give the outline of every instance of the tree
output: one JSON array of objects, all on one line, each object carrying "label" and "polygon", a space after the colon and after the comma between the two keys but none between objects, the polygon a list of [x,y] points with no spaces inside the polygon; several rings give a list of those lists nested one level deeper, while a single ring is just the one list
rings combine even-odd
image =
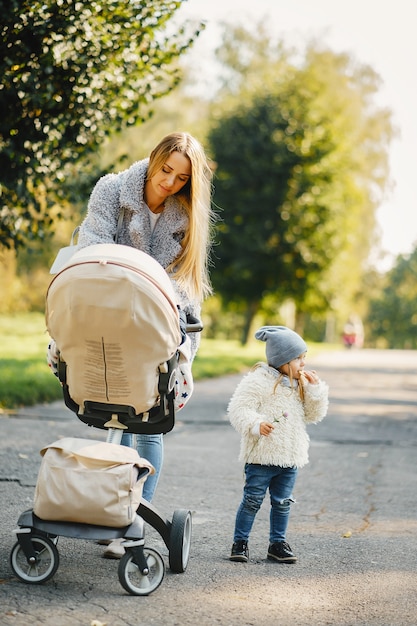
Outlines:
[{"label": "tree", "polygon": [[[242,341],[246,341],[251,321],[266,297],[274,293],[278,302],[290,298],[295,301],[300,322],[303,312],[327,311],[343,289],[355,293],[362,266],[374,241],[375,211],[388,177],[386,148],[392,135],[389,112],[374,107],[372,99],[378,84],[378,78],[370,68],[356,68],[347,55],[336,54],[311,44],[302,60],[293,61],[292,54],[281,45],[263,47],[261,57],[254,55],[257,48],[250,37],[252,55],[245,55],[245,38],[240,30],[239,37],[228,41],[222,51],[223,61],[229,60],[228,71],[233,70],[238,59],[236,76],[227,78],[233,89],[224,99],[209,138],[217,168],[215,188],[215,202],[223,211],[219,227],[215,266],[212,273],[214,287],[226,302],[238,304],[247,311]],[[238,44],[241,52],[238,57],[232,53]],[[269,64],[265,58],[265,50],[269,51]],[[242,58],[247,60],[247,65],[242,67]],[[342,275],[346,283],[341,285]]]},{"label": "tree", "polygon": [[398,256],[395,266],[385,275],[383,288],[378,296],[374,296],[370,301],[367,319],[367,339],[374,344],[383,348],[412,349],[417,349],[417,314],[416,310],[417,292],[417,247],[411,254]]},{"label": "tree", "polygon": [[96,152],[105,137],[127,125],[133,125],[146,118],[153,100],[169,92],[179,82],[180,74],[176,61],[198,35],[200,27],[187,34],[187,24],[173,33],[167,33],[167,23],[181,5],[181,1],[166,0],[132,1],[108,0],[104,3],[96,0],[1,0],[0,68],[2,79],[0,90],[0,188],[1,194],[0,217],[0,244],[8,247],[17,246],[29,238],[43,238],[52,221],[48,211],[54,199],[54,193],[64,181],[67,174],[66,166],[84,160]]}]

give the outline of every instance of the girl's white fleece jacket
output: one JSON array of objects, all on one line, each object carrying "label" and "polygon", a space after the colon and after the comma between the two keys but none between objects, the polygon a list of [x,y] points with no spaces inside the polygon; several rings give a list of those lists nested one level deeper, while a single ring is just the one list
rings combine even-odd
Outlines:
[{"label": "girl's white fleece jacket", "polygon": [[[328,385],[322,381],[315,385],[309,384],[304,385],[304,401],[302,401],[297,388],[291,388],[287,376],[276,386],[277,378],[280,374],[264,362],[245,375],[238,385],[228,405],[228,416],[232,425],[241,434],[241,443],[239,459],[247,463],[288,467],[301,467],[308,463],[309,436],[306,427],[306,423],[317,423],[325,417],[328,407]],[[269,436],[259,436],[254,434],[262,421],[272,422],[275,428]]]}]

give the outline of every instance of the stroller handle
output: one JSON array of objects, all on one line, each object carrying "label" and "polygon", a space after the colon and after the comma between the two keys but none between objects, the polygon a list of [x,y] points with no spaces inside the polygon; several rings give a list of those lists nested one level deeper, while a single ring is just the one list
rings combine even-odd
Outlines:
[{"label": "stroller handle", "polygon": [[204,328],[203,324],[200,320],[196,320],[195,317],[192,323],[188,322],[185,329],[186,333],[201,332]]}]

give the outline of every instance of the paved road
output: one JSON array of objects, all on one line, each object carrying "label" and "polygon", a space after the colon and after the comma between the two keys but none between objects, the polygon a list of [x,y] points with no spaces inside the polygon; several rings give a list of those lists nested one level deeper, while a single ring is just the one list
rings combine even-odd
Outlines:
[{"label": "paved road", "polygon": [[[161,587],[148,597],[136,597],[126,594],[117,580],[117,562],[101,559],[102,548],[90,541],[60,538],[60,566],[53,580],[39,586],[22,584],[13,577],[7,561],[14,541],[12,532],[20,512],[31,506],[40,458],[38,449],[64,435],[103,439],[103,432],[89,429],[60,403],[20,411],[16,416],[1,417],[0,466],[0,625],[89,626],[95,622],[112,626],[214,626],[408,626],[417,624],[417,487],[416,478],[417,416],[417,351],[362,351],[326,353],[314,359],[314,366],[331,387],[330,413],[324,422],[309,429],[311,439],[310,464],[300,471],[295,493],[297,500],[291,516],[288,540],[299,558],[297,565],[278,565],[266,560],[268,529],[268,505],[261,508],[251,536],[251,558],[248,565],[228,562],[235,512],[242,493],[242,467],[237,461],[239,438],[228,424],[224,410],[240,375],[197,383],[194,397],[180,414],[174,431],[165,437],[165,466],[154,504],[169,518],[178,507],[193,510],[193,538],[189,565],[184,575],[167,572]],[[166,548],[151,527],[147,531],[147,544],[160,550],[166,560]]]}]

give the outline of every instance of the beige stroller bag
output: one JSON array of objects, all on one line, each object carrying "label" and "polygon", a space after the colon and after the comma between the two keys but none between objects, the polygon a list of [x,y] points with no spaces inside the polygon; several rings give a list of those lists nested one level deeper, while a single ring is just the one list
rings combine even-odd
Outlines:
[{"label": "beige stroller bag", "polygon": [[40,519],[100,525],[118,528],[130,525],[134,519],[142,496],[143,484],[148,474],[154,472],[153,466],[146,460],[141,458],[134,449],[116,444],[77,438],[65,438],[49,445],[41,450],[42,460],[35,491],[34,504],[34,512]]}]

